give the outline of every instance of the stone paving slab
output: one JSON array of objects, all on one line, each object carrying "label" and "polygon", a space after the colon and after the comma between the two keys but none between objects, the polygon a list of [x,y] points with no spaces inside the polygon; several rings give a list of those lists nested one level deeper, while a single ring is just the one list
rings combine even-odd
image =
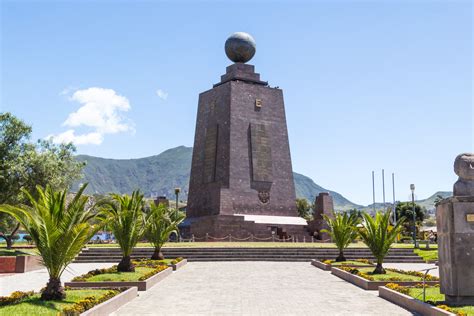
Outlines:
[{"label": "stone paving slab", "polygon": [[411,313],[369,292],[365,291],[307,263],[297,262],[191,262],[147,292],[141,293],[138,298],[119,309],[114,315],[274,315],[392,315],[411,315]]},{"label": "stone paving slab", "polygon": [[[48,280],[48,275],[47,271],[44,267],[43,269],[23,273],[11,274],[0,274],[0,296],[5,296],[10,294],[15,291],[32,291],[30,290],[38,291],[45,286]],[[81,275],[93,269],[104,268],[114,265],[114,263],[72,263],[65,269],[60,281],[65,282],[69,281],[76,276]]]}]

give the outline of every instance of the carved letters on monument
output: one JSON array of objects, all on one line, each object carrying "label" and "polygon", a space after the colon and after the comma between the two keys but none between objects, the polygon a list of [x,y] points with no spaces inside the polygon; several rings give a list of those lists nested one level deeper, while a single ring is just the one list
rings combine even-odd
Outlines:
[{"label": "carved letters on monument", "polygon": [[204,158],[204,182],[206,183],[215,182],[216,166],[217,142],[218,137],[218,133],[219,125],[212,125],[207,128],[205,139]]},{"label": "carved letters on monument", "polygon": [[264,124],[250,123],[250,142],[251,152],[252,176],[252,180],[258,182],[272,182],[272,158],[271,153],[270,140],[268,135]]}]

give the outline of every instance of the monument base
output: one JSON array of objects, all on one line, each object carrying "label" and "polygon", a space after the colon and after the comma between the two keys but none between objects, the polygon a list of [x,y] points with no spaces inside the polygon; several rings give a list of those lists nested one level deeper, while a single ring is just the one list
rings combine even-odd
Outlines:
[{"label": "monument base", "polygon": [[452,306],[457,306],[474,305],[474,296],[455,296],[445,295],[445,302]]},{"label": "monument base", "polygon": [[234,238],[239,239],[243,239],[252,235],[256,240],[268,238],[274,236],[281,239],[293,237],[299,240],[309,236],[306,222],[303,218],[298,217],[282,216],[250,215],[244,214],[237,214],[233,215],[223,215],[207,216],[188,218],[189,229],[189,233],[199,240],[206,237],[210,240],[216,240],[230,235]]},{"label": "monument base", "polygon": [[446,301],[451,304],[461,305],[474,303],[474,261],[474,197],[468,196],[457,196],[443,200],[437,207],[437,224],[440,285],[440,291],[446,295]]}]

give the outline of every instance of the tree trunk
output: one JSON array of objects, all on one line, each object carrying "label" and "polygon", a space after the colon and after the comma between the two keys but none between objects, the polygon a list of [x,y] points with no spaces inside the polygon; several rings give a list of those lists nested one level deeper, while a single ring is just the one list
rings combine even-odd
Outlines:
[{"label": "tree trunk", "polygon": [[130,256],[123,256],[120,262],[117,267],[117,271],[120,272],[135,272],[135,267],[132,263],[131,258]]},{"label": "tree trunk", "polygon": [[2,238],[3,237],[5,239],[6,243],[6,249],[12,249],[13,245],[14,242],[13,237],[16,233],[20,227],[20,224],[18,223],[11,233],[9,235],[3,234]]},{"label": "tree trunk", "polygon": [[155,246],[154,252],[151,258],[153,260],[164,260],[164,256],[162,252],[161,251],[161,246],[160,248],[156,247]]},{"label": "tree trunk", "polygon": [[6,249],[10,250],[11,248],[12,250],[13,242],[13,241],[11,237],[9,236],[5,236],[4,238],[6,242]]},{"label": "tree trunk", "polygon": [[382,262],[378,262],[374,271],[373,270],[373,274],[386,274],[386,272],[382,265]]},{"label": "tree trunk", "polygon": [[346,261],[346,259],[344,255],[342,250],[340,250],[339,253],[338,257],[336,258],[336,262],[339,262]]},{"label": "tree trunk", "polygon": [[41,300],[62,300],[66,298],[66,295],[64,287],[62,287],[61,282],[59,278],[50,278],[46,286],[41,295]]}]

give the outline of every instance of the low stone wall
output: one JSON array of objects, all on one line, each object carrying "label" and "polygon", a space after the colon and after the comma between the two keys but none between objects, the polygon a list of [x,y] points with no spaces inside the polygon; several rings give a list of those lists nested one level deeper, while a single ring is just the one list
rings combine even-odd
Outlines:
[{"label": "low stone wall", "polygon": [[108,315],[114,312],[124,305],[132,300],[137,297],[138,293],[137,287],[131,287],[125,291],[102,303],[90,309],[85,312],[80,314],[82,316],[99,316]]},{"label": "low stone wall", "polygon": [[114,287],[137,287],[139,291],[146,291],[172,273],[173,269],[170,267],[166,269],[143,281],[122,281],[124,282],[116,281],[90,282],[85,281],[65,282],[65,286],[77,288],[77,287],[82,288],[94,288],[101,287],[99,288]]},{"label": "low stone wall", "polygon": [[455,314],[441,309],[421,301],[409,296],[390,289],[383,286],[382,285],[379,289],[379,296],[414,313],[416,313],[427,316],[456,316]]},{"label": "low stone wall", "polygon": [[173,268],[173,271],[175,271],[181,268],[185,265],[187,264],[187,259],[184,259],[175,264],[170,264],[169,266]]},{"label": "low stone wall", "polygon": [[331,269],[331,265],[327,264],[324,263],[318,260],[311,260],[311,265],[312,265],[316,267],[326,271],[330,271]]},{"label": "low stone wall", "polygon": [[[384,286],[389,283],[393,283],[398,284],[402,286],[413,286],[422,283],[422,281],[370,281],[358,276],[337,268],[333,267],[331,269],[331,273],[336,276],[340,277],[342,279],[360,287],[366,290],[378,290],[379,286]],[[425,284],[430,285],[434,285],[440,283],[437,281],[426,281]]]},{"label": "low stone wall", "polygon": [[[330,264],[325,264],[324,262],[317,260],[313,259],[311,262],[312,265],[326,271],[330,271],[333,266]],[[343,265],[346,267],[360,268],[375,267],[372,265],[368,265],[370,264],[364,265],[352,265],[348,264],[350,265]]]},{"label": "low stone wall", "polygon": [[0,273],[23,273],[29,271],[40,269],[44,266],[41,265],[41,257],[32,255],[30,256],[0,256]]}]

